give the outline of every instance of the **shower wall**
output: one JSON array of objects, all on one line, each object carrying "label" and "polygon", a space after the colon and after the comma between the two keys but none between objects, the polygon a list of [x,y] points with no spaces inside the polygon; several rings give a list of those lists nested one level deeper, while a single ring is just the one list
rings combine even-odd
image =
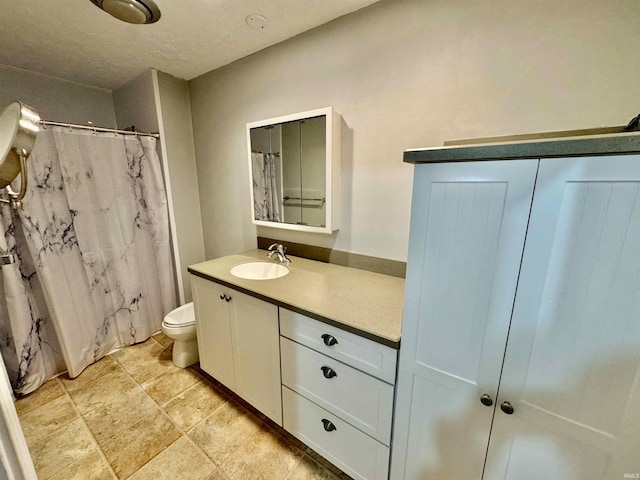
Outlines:
[{"label": "shower wall", "polygon": [[163,136],[158,153],[162,157],[173,188],[169,193],[174,221],[171,227],[176,237],[174,248],[177,252],[181,303],[191,301],[189,278],[186,270],[188,265],[205,260],[204,247],[196,171],[189,92],[187,82],[164,73],[149,70],[114,91],[68,81],[5,65],[0,65],[0,109],[17,99],[35,108],[43,119],[84,124],[90,121],[96,126],[125,128],[134,124],[139,131],[161,132]]},{"label": "shower wall", "polygon": [[68,81],[5,65],[0,65],[0,109],[14,101],[21,101],[35,108],[43,119],[84,124],[91,120],[97,126],[115,127],[116,119],[112,92],[105,89]]}]

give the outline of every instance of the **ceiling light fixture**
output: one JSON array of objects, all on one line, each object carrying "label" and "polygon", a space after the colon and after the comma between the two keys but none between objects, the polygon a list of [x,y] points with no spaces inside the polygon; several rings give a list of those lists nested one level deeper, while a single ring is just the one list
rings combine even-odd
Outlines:
[{"label": "ceiling light fixture", "polygon": [[135,24],[148,24],[157,22],[161,15],[160,10],[153,0],[89,0],[94,4],[114,17],[125,22]]}]

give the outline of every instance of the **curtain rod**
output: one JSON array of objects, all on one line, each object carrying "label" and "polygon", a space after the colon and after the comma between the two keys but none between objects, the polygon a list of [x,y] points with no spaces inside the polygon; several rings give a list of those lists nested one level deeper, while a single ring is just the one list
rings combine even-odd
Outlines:
[{"label": "curtain rod", "polygon": [[90,125],[83,125],[71,123],[65,122],[67,123],[53,121],[41,120],[39,123],[44,126],[58,126],[70,128],[89,130],[96,132],[110,132],[116,134],[131,135],[144,136],[148,136],[156,138],[160,138],[160,133],[150,133],[133,131],[114,129],[116,128],[97,127]]}]

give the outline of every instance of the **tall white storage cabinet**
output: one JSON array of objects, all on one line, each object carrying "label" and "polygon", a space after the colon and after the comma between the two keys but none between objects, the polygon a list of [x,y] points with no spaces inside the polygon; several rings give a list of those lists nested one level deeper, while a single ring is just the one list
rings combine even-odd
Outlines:
[{"label": "tall white storage cabinet", "polygon": [[640,156],[630,156],[428,164],[416,166],[402,346],[400,352],[391,479],[588,480],[635,478],[640,472]]}]

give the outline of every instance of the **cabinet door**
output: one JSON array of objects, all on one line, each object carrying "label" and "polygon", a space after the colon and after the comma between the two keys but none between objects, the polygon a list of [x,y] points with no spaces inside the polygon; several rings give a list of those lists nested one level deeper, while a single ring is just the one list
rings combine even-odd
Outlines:
[{"label": "cabinet door", "polygon": [[546,159],[541,162],[502,377],[498,403],[509,401],[516,412],[508,416],[497,408],[487,459],[485,479],[552,480],[608,480],[639,477],[640,471],[640,156],[568,159]]},{"label": "cabinet door", "polygon": [[229,290],[230,301],[229,305],[233,328],[234,354],[236,377],[236,393],[282,427],[282,415],[280,361],[278,311],[276,306],[233,290]]},{"label": "cabinet door", "polygon": [[495,400],[511,314],[538,164],[538,160],[419,165],[415,167],[409,252],[393,443],[392,479],[451,480],[481,479],[494,406],[483,406],[479,398],[485,393]]},{"label": "cabinet door", "polygon": [[223,297],[227,294],[227,289],[219,284],[192,275],[191,280],[194,302],[194,308],[196,317],[197,339],[201,368],[230,389],[235,391],[235,378],[231,328],[228,303]]}]

